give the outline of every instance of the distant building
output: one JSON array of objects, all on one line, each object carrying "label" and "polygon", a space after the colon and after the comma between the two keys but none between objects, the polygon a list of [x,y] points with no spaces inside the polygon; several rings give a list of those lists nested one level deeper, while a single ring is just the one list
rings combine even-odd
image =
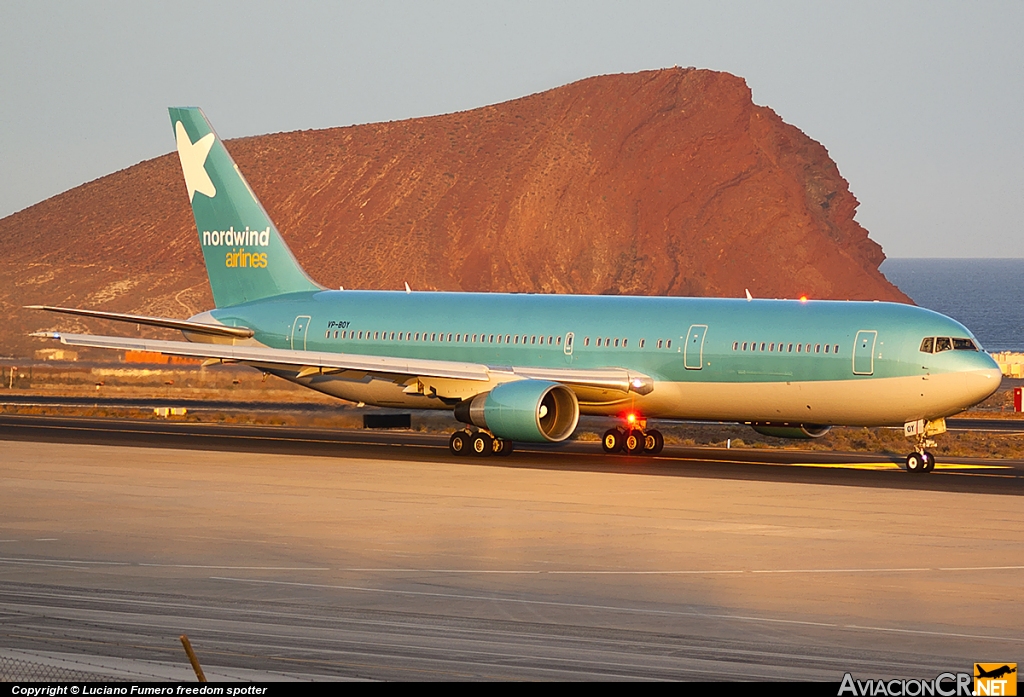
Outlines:
[{"label": "distant building", "polygon": [[78,352],[64,348],[47,348],[34,351],[36,360],[55,361],[78,361]]},{"label": "distant building", "polygon": [[1003,375],[1007,377],[1020,378],[1024,377],[1024,353],[1002,352],[991,354],[993,359],[997,362]]}]

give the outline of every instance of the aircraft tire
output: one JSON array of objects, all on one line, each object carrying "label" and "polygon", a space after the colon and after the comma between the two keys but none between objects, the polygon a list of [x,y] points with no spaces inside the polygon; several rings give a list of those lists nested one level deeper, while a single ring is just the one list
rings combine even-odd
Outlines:
[{"label": "aircraft tire", "polygon": [[645,438],[644,449],[644,454],[656,455],[660,453],[664,446],[664,438],[660,431],[653,429],[646,432]]},{"label": "aircraft tire", "polygon": [[623,438],[624,435],[620,429],[616,428],[612,428],[605,432],[602,439],[602,446],[605,453],[610,454],[618,452],[622,450]]},{"label": "aircraft tire", "polygon": [[906,468],[908,473],[920,473],[925,471],[925,460],[923,455],[917,452],[911,452],[906,459]]},{"label": "aircraft tire", "polygon": [[454,455],[462,456],[470,453],[470,436],[464,431],[457,431],[451,435],[449,444],[450,450]]},{"label": "aircraft tire", "polygon": [[494,453],[493,440],[487,433],[481,432],[475,432],[470,439],[470,451],[474,456],[485,457]]},{"label": "aircraft tire", "polygon": [[626,453],[631,455],[635,455],[643,453],[645,445],[645,438],[642,431],[635,429],[631,429],[626,435],[623,443],[623,447]]},{"label": "aircraft tire", "polygon": [[924,454],[925,463],[924,470],[926,472],[930,472],[934,470],[936,462],[936,459],[933,453],[929,451],[925,451]]},{"label": "aircraft tire", "polygon": [[[502,457],[506,457],[512,454],[513,450],[514,450],[513,441],[505,439],[495,439],[495,447],[498,447],[494,454]],[[500,447],[497,445],[500,444]]]}]

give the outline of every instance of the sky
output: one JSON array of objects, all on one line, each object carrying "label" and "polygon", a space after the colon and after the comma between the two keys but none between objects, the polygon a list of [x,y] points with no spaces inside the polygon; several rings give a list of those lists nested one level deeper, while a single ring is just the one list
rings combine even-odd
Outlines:
[{"label": "sky", "polygon": [[10,2],[0,5],[0,218],[80,184],[173,150],[167,106],[201,105],[223,138],[394,120],[460,111],[519,97],[595,75],[684,66],[726,71],[746,78],[756,103],[767,106],[826,147],[861,204],[856,217],[890,257],[1024,257],[1024,118],[1024,2],[727,2],[528,2],[166,2]]}]

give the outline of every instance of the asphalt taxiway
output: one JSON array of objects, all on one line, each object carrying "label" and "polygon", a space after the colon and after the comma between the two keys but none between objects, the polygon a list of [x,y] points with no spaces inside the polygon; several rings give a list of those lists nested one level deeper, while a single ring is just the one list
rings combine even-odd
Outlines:
[{"label": "asphalt taxiway", "polygon": [[969,670],[973,661],[1012,660],[1024,650],[1024,637],[1014,610],[1023,589],[1021,463],[991,463],[915,476],[901,471],[892,459],[805,452],[666,449],[665,458],[605,457],[596,443],[524,450],[508,458],[454,458],[438,436],[30,417],[4,415],[0,425],[0,654],[144,679],[189,670],[176,637],[187,632],[207,670],[225,678],[360,679],[794,679],[838,681],[847,670],[859,677],[930,677],[947,670]]}]

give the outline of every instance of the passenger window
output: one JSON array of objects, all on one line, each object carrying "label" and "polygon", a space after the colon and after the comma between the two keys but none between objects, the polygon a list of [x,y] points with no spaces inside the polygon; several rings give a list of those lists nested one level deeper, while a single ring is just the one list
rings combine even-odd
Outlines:
[{"label": "passenger window", "polygon": [[[663,347],[663,340],[659,339],[657,342],[656,346],[659,350],[660,349]],[[745,345],[744,343],[744,347],[745,349]]]},{"label": "passenger window", "polygon": [[830,345],[825,345],[824,348],[824,352],[827,353],[825,354],[830,353]]},{"label": "passenger window", "polygon": [[[743,342],[742,346],[742,350],[745,351],[746,351],[748,347],[748,343],[747,342]],[[660,349],[660,346],[659,347]]]},{"label": "passenger window", "polygon": [[645,339],[640,339],[639,342],[639,348],[642,349],[644,348],[645,344]]},{"label": "passenger window", "polygon": [[775,348],[775,343],[773,342],[769,344],[769,352],[774,352]]},{"label": "passenger window", "polygon": [[738,348],[738,342],[734,342],[732,347],[735,352]]},{"label": "passenger window", "polygon": [[760,351],[765,351],[766,345],[766,343],[765,342],[761,342],[760,347]]},{"label": "passenger window", "polygon": [[802,344],[797,344],[796,346],[796,350],[798,353],[802,352]]},{"label": "passenger window", "polygon": [[951,339],[947,337],[937,337],[935,340],[935,347],[934,349],[935,353],[951,350],[953,348]]},{"label": "passenger window", "polygon": [[833,352],[834,354],[838,354],[839,352],[839,345],[834,345],[833,348]]},{"label": "passenger window", "polygon": [[793,352],[793,345],[791,342],[788,346],[787,352]]},{"label": "passenger window", "polygon": [[489,335],[489,343],[494,343],[495,335]]},{"label": "passenger window", "polygon": [[920,351],[926,353],[932,353],[934,345],[934,338],[928,337],[923,340],[920,347]]},{"label": "passenger window", "polygon": [[670,340],[668,340],[666,344],[666,348],[671,348],[672,341]]},{"label": "passenger window", "polygon": [[811,344],[806,344],[805,347],[805,352],[810,353],[811,351]]},{"label": "passenger window", "polygon": [[560,336],[556,338],[556,345],[561,345],[562,339],[562,337]]},{"label": "passenger window", "polygon": [[970,339],[966,339],[954,338],[953,340],[954,350],[965,350],[978,351],[976,344]]},{"label": "passenger window", "polygon": [[617,347],[619,346],[619,341],[620,341],[617,337],[614,341],[614,346]]},{"label": "passenger window", "polygon": [[816,353],[820,353],[821,347],[821,345],[816,343],[814,351]]},{"label": "passenger window", "polygon": [[[531,336],[531,345],[535,345],[537,339],[536,335],[532,335],[534,336]],[[589,339],[585,340],[585,345],[589,344]]]},{"label": "passenger window", "polygon": [[626,347],[628,343],[628,339],[623,339],[623,344],[621,345],[625,348]]}]

